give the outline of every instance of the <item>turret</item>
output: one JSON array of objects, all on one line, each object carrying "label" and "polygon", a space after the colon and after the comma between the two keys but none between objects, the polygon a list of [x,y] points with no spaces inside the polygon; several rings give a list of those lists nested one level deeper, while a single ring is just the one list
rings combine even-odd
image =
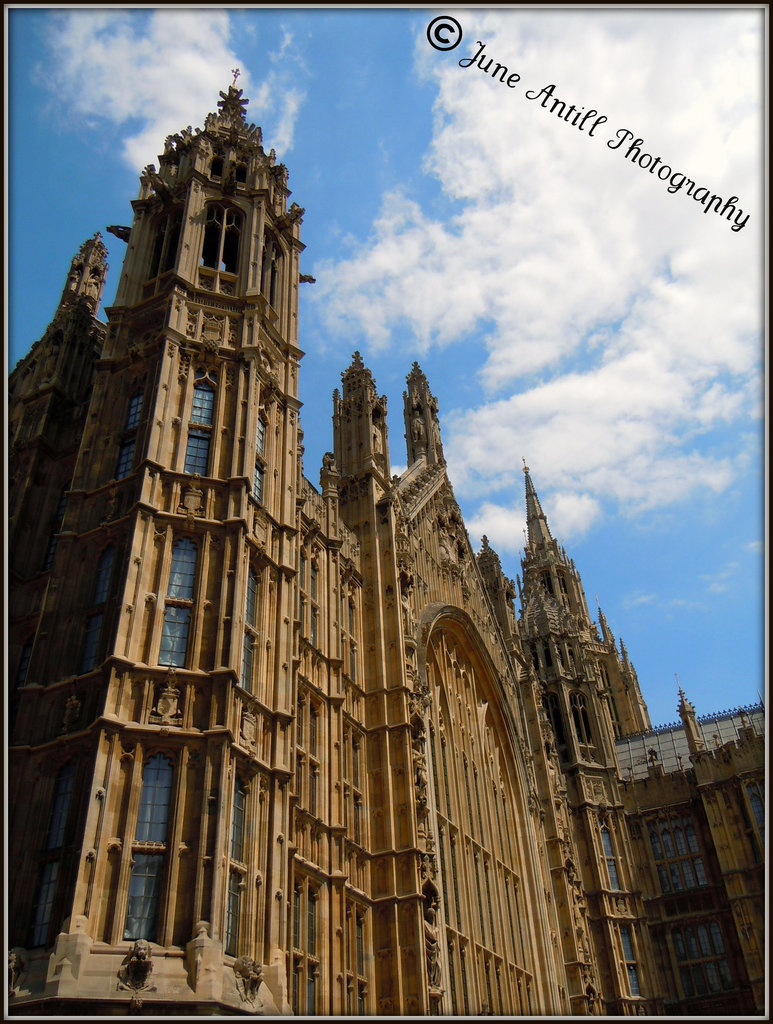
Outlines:
[{"label": "turret", "polygon": [[407,391],[403,392],[408,467],[423,458],[427,465],[445,464],[438,418],[438,405],[437,400],[430,391],[427,379],[416,361],[407,379]]},{"label": "turret", "polygon": [[386,419],[387,405],[386,396],[378,396],[371,372],[364,365],[360,353],[355,351],[350,367],[342,374],[343,395],[337,389],[334,394],[334,427],[335,461],[343,478],[363,474],[373,474],[385,492],[388,487],[390,467]]}]

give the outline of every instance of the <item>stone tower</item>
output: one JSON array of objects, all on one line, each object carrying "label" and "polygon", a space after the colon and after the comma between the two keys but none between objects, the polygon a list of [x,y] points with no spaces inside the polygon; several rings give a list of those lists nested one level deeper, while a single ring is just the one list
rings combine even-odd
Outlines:
[{"label": "stone tower", "polygon": [[600,975],[604,978],[606,1012],[635,1013],[643,995],[655,990],[653,963],[625,816],[614,741],[623,723],[629,733],[650,727],[637,682],[626,654],[619,655],[602,616],[602,638],[591,621],[579,573],[551,533],[528,469],[524,465],[527,524],[527,540],[522,564],[521,635],[537,685],[524,690],[530,719],[533,751],[542,764],[542,797],[546,807],[546,828],[552,855],[555,899],[571,926],[563,935],[568,974],[591,1010],[598,997]]},{"label": "stone tower", "polygon": [[[128,246],[104,341],[92,318],[104,281],[104,248],[96,237],[75,259],[55,322],[19,371],[13,410],[21,444],[30,450],[29,409],[42,430],[41,401],[88,402],[80,438],[64,438],[52,457],[67,498],[65,517],[46,509],[46,525],[60,527],[38,620],[25,616],[25,631],[35,638],[16,719],[14,779],[15,834],[27,848],[13,898],[14,945],[55,946],[45,981],[46,998],[61,999],[79,981],[81,994],[96,995],[104,972],[122,977],[129,998],[142,998],[141,940],[184,951],[182,959],[153,965],[161,1012],[180,975],[196,1001],[286,1009],[287,890],[293,736],[298,499],[301,493],[297,324],[301,208],[288,205],[287,170],[262,150],[260,129],[246,122],[241,91],[231,86],[201,130],[168,137],[158,168],[145,168],[131,228],[111,228]],[[34,818],[53,803],[57,831],[28,846]],[[24,468],[34,489],[36,468],[31,454]],[[223,968],[223,956],[238,958],[239,970]],[[69,327],[80,316],[91,332]]]}]

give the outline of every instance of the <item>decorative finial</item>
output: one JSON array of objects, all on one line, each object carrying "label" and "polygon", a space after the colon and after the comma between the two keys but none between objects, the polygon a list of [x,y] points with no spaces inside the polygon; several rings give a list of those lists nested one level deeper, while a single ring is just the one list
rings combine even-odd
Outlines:
[{"label": "decorative finial", "polygon": [[233,87],[235,87],[237,79],[240,75],[240,70],[237,66],[237,68],[232,68],[231,71],[233,75]]},{"label": "decorative finial", "polygon": [[529,468],[526,463],[526,461],[524,457],[522,457],[523,467],[523,472],[525,473],[529,473]]}]

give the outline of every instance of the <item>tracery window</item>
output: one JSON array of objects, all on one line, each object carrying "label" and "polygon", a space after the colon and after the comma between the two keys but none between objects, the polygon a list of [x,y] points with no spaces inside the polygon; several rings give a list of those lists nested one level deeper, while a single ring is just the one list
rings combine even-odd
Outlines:
[{"label": "tracery window", "polygon": [[238,270],[239,244],[243,221],[242,213],[237,209],[216,204],[210,204],[207,208],[207,213],[201,259],[201,266],[235,275]]},{"label": "tracery window", "polygon": [[553,692],[547,692],[543,698],[543,704],[547,712],[556,740],[559,754],[565,752],[566,748],[566,735],[564,727],[564,721],[559,698],[557,694]]},{"label": "tracery window", "polygon": [[162,753],[149,758],[144,766],[139,810],[132,852],[133,865],[130,878],[124,934],[124,939],[146,939],[153,942],[156,938],[158,914],[166,855],[166,843],[173,772],[172,762]]},{"label": "tracery window", "polygon": [[581,758],[595,761],[595,746],[592,734],[585,695],[579,691],[573,691],[570,695],[570,704],[575,732],[579,747],[579,753]]},{"label": "tracery window", "polygon": [[684,997],[701,996],[734,988],[734,982],[726,955],[725,946],[720,926],[716,919],[696,925],[672,929],[670,934],[674,955],[677,962],[680,981]]},{"label": "tracery window", "polygon": [[171,269],[175,266],[182,222],[182,209],[175,209],[170,213],[161,215],[155,226],[155,233],[148,276],[148,280],[153,279]]},{"label": "tracery window", "polygon": [[661,889],[664,894],[676,893],[709,885],[702,856],[695,856],[701,852],[692,816],[686,815],[661,820],[651,820],[648,826],[648,834]]},{"label": "tracery window", "polygon": [[513,979],[518,971],[528,978],[518,940],[517,912],[508,904],[512,927],[499,928],[504,902],[508,900],[510,880],[523,873],[517,854],[518,844],[510,838],[524,809],[525,799],[512,769],[515,757],[508,744],[503,707],[487,674],[487,666],[477,660],[466,630],[460,635],[439,625],[430,634],[426,662],[431,701],[425,746],[431,796],[432,833],[436,836],[438,919],[446,929],[438,948],[443,962],[443,976],[449,979],[442,1012],[475,1013],[474,999],[506,1012],[517,1005]]}]

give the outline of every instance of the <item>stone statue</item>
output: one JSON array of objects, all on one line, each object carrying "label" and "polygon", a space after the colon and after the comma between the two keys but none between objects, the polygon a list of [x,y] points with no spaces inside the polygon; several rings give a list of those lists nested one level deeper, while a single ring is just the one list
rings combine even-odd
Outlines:
[{"label": "stone statue", "polygon": [[242,999],[250,1004],[254,1003],[263,979],[262,975],[263,969],[261,964],[247,956],[242,956],[237,958],[233,965],[237,988]]},{"label": "stone statue", "polygon": [[434,904],[430,904],[425,910],[424,921],[424,930],[428,980],[430,988],[439,988],[441,983],[439,956],[439,948],[438,929],[436,923],[436,912]]},{"label": "stone statue", "polygon": [[411,434],[413,442],[418,445],[426,442],[426,430],[419,410],[416,409],[411,424]]},{"label": "stone statue", "polygon": [[129,989],[133,994],[130,1004],[130,1009],[137,1010],[142,1006],[142,1000],[139,993],[143,991],[156,991],[149,983],[150,976],[153,970],[152,956],[149,942],[144,939],[137,939],[127,955],[119,971],[119,989]]},{"label": "stone statue", "polygon": [[15,996],[18,991],[19,985],[24,969],[25,964],[20,952],[16,949],[11,949],[8,954],[8,992],[9,998]]}]

